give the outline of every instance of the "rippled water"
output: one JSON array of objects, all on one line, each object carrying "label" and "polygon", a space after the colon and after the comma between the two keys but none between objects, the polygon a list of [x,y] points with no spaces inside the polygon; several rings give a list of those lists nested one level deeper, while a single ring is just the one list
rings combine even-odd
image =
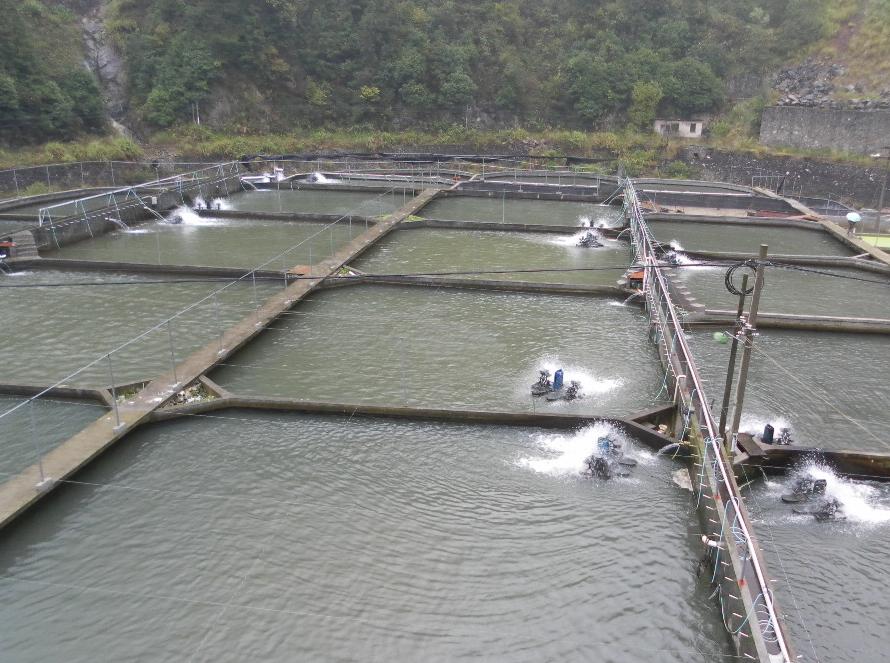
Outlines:
[{"label": "rippled water", "polygon": [[[0,308],[6,318],[15,324],[5,326],[0,337],[0,360],[5,380],[49,385],[155,326],[171,316],[223,287],[229,281],[148,285],[147,281],[170,281],[170,277],[107,273],[39,271],[4,279],[0,285]],[[250,280],[228,289],[171,323],[176,358],[180,361],[189,353],[218,338],[219,330],[248,315],[254,308],[254,292]],[[170,341],[166,326],[114,355],[111,369],[118,384],[150,378],[170,370]],[[111,383],[108,364],[104,361],[74,379],[74,383],[104,386]],[[282,287],[284,283],[259,281],[256,292],[258,302]],[[84,283],[100,284],[111,282],[123,284],[88,287],[54,287],[58,284]],[[46,287],[2,289],[6,285],[41,285]]]},{"label": "rippled water", "polygon": [[[890,374],[890,339],[882,336],[789,332],[767,330],[761,332],[756,341],[747,390],[742,429],[748,432],[761,432],[766,423],[772,422],[777,431],[781,426],[791,426],[797,443],[804,446],[889,452],[890,444],[886,432],[890,426],[890,412],[887,408],[886,376]],[[693,350],[707,383],[708,398],[716,399],[719,410],[728,363],[729,345],[716,344],[710,332],[698,331],[690,334]]]},{"label": "rippled water", "polygon": [[691,223],[658,221],[651,223],[651,230],[659,241],[667,243],[676,240],[684,248],[690,250],[722,252],[746,252],[757,254],[761,244],[768,244],[770,254],[799,255],[824,255],[847,256],[852,255],[852,251],[848,249],[840,242],[824,231],[777,227],[742,226],[717,223]]},{"label": "rippled water", "polygon": [[830,472],[818,471],[817,476],[828,478],[828,494],[840,498],[848,521],[837,523],[818,523],[811,517],[793,514],[789,505],[781,503],[780,496],[790,488],[792,479],[760,484],[747,499],[775,582],[776,593],[798,652],[807,660],[881,663],[887,660],[887,639],[886,616],[890,610],[890,599],[885,589],[887,551],[890,547],[890,486],[836,479]]},{"label": "rippled water", "polygon": [[233,209],[260,212],[291,212],[372,216],[388,214],[401,207],[412,198],[410,192],[406,193],[401,188],[384,194],[376,193],[323,191],[317,190],[277,190],[251,191],[237,194],[228,199]]},{"label": "rippled water", "polygon": [[287,251],[285,255],[267,264],[266,269],[281,269],[309,263],[310,253],[313,263],[328,256],[365,230],[365,225],[346,221],[330,228],[324,223],[291,222],[271,220],[220,219],[204,218],[190,213],[182,224],[155,222],[134,226],[130,231],[119,231],[65,247],[59,251],[47,253],[45,257],[181,265],[237,267],[250,269],[262,266],[275,256]]},{"label": "rippled water", "polygon": [[[215,372],[212,377],[234,392],[253,395],[269,395],[321,400],[467,408],[611,413],[625,415],[650,407],[659,393],[663,378],[654,346],[647,340],[645,319],[637,309],[625,308],[616,302],[594,298],[446,290],[406,287],[360,286],[319,293],[231,359],[226,367]],[[551,404],[530,397],[530,387],[542,367],[552,370],[564,367],[567,381],[579,378],[587,397],[574,403]]]},{"label": "rippled water", "polygon": [[[485,271],[507,271],[499,274],[459,275],[470,278],[598,285],[615,285],[630,263],[628,243],[603,239],[604,248],[592,249],[577,246],[581,235],[565,235],[429,229],[401,230],[390,236],[362,257],[354,266],[367,273],[425,273]],[[589,269],[593,271],[528,272],[535,269],[549,270]],[[599,270],[606,267],[617,268]]]},{"label": "rippled water", "polygon": [[434,200],[417,214],[430,219],[531,224],[570,226],[579,226],[586,222],[593,225],[620,226],[621,209],[591,203],[511,199],[479,197],[448,197]]},{"label": "rippled water", "polygon": [[[773,267],[767,269],[760,308],[761,312],[833,316],[890,318],[890,280],[878,274],[856,270],[829,269],[817,267]],[[672,271],[672,276],[678,282],[686,284],[695,298],[710,308],[737,311],[738,296],[730,294],[725,286],[726,267],[684,267]],[[741,287],[742,271],[735,276],[736,287]],[[749,284],[754,285],[751,277]]]},{"label": "rippled water", "polygon": [[[0,418],[0,483],[36,462],[40,453],[44,453],[97,419],[104,413],[105,409],[98,404],[45,397]],[[27,399],[15,396],[0,396],[0,414],[5,413]]]},{"label": "rippled water", "polygon": [[532,430],[359,419],[259,416],[229,411],[210,419],[197,419],[140,430],[41,506],[40,517],[22,520],[0,544],[0,614],[7,629],[0,645],[5,660],[138,660],[249,661],[336,660],[340,661],[461,660],[659,662],[721,660],[728,652],[724,630],[693,571],[698,551],[690,499],[667,480],[674,466],[666,459],[646,459],[632,479],[605,483],[524,467],[523,459],[558,455],[552,434]]}]

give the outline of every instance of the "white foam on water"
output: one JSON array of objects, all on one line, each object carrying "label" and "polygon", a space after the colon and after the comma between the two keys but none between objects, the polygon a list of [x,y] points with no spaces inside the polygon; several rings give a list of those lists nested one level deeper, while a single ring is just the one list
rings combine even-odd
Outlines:
[{"label": "white foam on water", "polygon": [[793,438],[794,428],[789,420],[780,416],[765,416],[744,414],[741,419],[739,430],[750,435],[762,435],[764,429],[767,424],[771,424],[775,429],[776,437],[784,427],[791,429]]},{"label": "white foam on water", "polygon": [[[546,242],[552,245],[573,248],[583,248],[586,250],[597,250],[595,249],[589,249],[579,246],[580,241],[585,237],[588,231],[585,230],[573,235],[557,235],[546,238]],[[617,240],[608,239],[597,234],[597,240],[606,247],[615,246],[618,244]]]},{"label": "white foam on water", "polygon": [[167,215],[167,221],[172,225],[180,225],[180,224],[173,224],[172,221],[177,215],[181,218],[181,225],[191,226],[213,226],[228,225],[228,221],[209,217],[205,218],[196,213],[195,211],[187,206],[180,206]]},{"label": "white foam on water", "polygon": [[623,444],[623,449],[628,450],[628,441],[623,432],[608,424],[600,422],[584,428],[574,433],[560,434],[538,434],[532,438],[541,453],[520,458],[517,462],[517,466],[554,477],[564,477],[577,476],[585,470],[587,458],[597,451],[597,443],[600,438],[606,436]]},{"label": "white foam on water", "polygon": [[589,216],[583,216],[579,217],[579,226],[583,228],[590,228],[591,226],[591,220]]},{"label": "white foam on water", "polygon": [[669,242],[671,249],[677,252],[681,252],[685,250],[681,244],[678,239],[674,239]]},{"label": "white foam on water", "polygon": [[549,370],[552,376],[561,368],[564,372],[564,383],[567,387],[573,380],[581,383],[581,391],[582,397],[588,395],[600,395],[608,393],[622,386],[624,380],[598,377],[585,368],[561,362],[558,357],[545,357],[540,361],[531,381],[529,381],[528,389],[540,370]]},{"label": "white foam on water", "polygon": [[890,507],[880,504],[878,500],[882,493],[874,486],[866,483],[853,481],[839,476],[829,468],[812,461],[806,465],[799,473],[794,475],[785,488],[789,490],[794,480],[801,476],[809,476],[817,480],[822,479],[827,480],[826,493],[827,497],[836,499],[841,503],[843,512],[848,521],[861,524],[876,525],[890,522]]}]

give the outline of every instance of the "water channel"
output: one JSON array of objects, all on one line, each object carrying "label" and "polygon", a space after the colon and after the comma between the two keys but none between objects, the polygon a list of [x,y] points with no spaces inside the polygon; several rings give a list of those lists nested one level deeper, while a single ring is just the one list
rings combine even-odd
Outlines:
[{"label": "water channel", "polygon": [[886,616],[890,610],[890,599],[885,588],[887,551],[890,547],[890,486],[839,478],[828,469],[810,465],[805,469],[809,475],[828,480],[827,494],[842,501],[847,520],[840,523],[817,523],[812,517],[796,515],[779,498],[784,492],[788,492],[793,479],[781,479],[757,484],[746,497],[775,582],[776,592],[798,651],[805,659],[821,661],[855,661],[865,663],[882,663],[887,660]]},{"label": "water channel", "polygon": [[[222,288],[230,281],[168,283],[179,279],[158,275],[147,276],[124,273],[34,271],[3,278],[3,285],[37,287],[0,289],[0,308],[8,319],[16,321],[16,332],[8,328],[0,345],[0,356],[5,380],[48,386],[157,325],[169,317]],[[112,369],[117,384],[152,378],[170,370],[171,355],[169,334],[173,335],[175,356],[179,360],[217,338],[220,331],[255,310],[254,290],[250,279],[227,289],[172,322],[169,333],[165,326],[113,355]],[[73,383],[94,386],[108,386],[111,381],[107,362],[101,362],[73,379]],[[258,281],[256,290],[257,302],[282,288],[283,282]],[[73,283],[84,283],[88,286],[74,287]]]},{"label": "water channel", "polygon": [[[655,349],[646,337],[645,319],[639,311],[608,299],[385,286],[357,286],[318,293],[271,328],[211,376],[235,393],[343,402],[420,405],[446,408],[603,413],[626,416],[652,406],[659,394],[663,378]],[[541,368],[565,370],[566,380],[580,380],[586,397],[573,403],[550,403],[530,397],[530,386]]]},{"label": "water channel", "polygon": [[[81,430],[104,414],[105,408],[98,403],[62,399],[54,397],[43,397],[26,406],[0,418],[0,481],[5,481],[38,461],[39,456]],[[11,410],[27,398],[15,396],[0,396],[0,414]]]},{"label": "water channel", "polygon": [[292,661],[296,655],[307,660],[370,661],[412,660],[422,650],[424,660],[601,661],[606,663],[716,661],[729,654],[724,630],[691,566],[699,545],[689,499],[666,479],[675,465],[629,444],[642,461],[635,478],[608,484],[579,478],[576,461],[592,450],[603,428],[572,436],[528,429],[397,422],[376,419],[293,417],[227,411],[210,418],[195,418],[136,431],[126,444],[103,456],[0,542],[0,615],[6,627],[0,650],[5,660],[94,660]]},{"label": "water channel", "polygon": [[565,235],[436,229],[405,229],[394,234],[377,245],[352,266],[367,273],[378,274],[467,272],[504,272],[481,274],[461,274],[460,278],[473,278],[614,286],[623,275],[630,261],[628,243],[602,239],[604,246],[600,248],[585,248],[578,246],[580,235]]},{"label": "water channel", "polygon": [[[93,239],[66,246],[59,251],[47,252],[44,257],[122,262],[229,267],[250,269],[265,265],[264,270],[287,270],[295,265],[316,262],[331,255],[365,230],[365,224],[345,220],[335,226],[325,223],[293,222],[274,220],[204,218],[185,210],[179,210],[184,222],[177,224],[156,221],[138,225],[126,231],[116,231]],[[270,258],[283,253],[280,257],[270,262]]]},{"label": "water channel", "polygon": [[472,221],[499,223],[554,225],[577,227],[583,224],[613,226],[620,226],[621,208],[601,205],[594,203],[508,199],[496,197],[455,196],[436,200],[423,208],[417,215],[432,219]]},{"label": "water channel", "polygon": [[[890,452],[884,431],[890,428],[890,412],[886,407],[886,377],[890,372],[890,339],[884,336],[764,330],[756,339],[741,430],[758,434],[770,421],[778,431],[784,425],[792,428],[796,442],[801,446]],[[697,331],[689,334],[694,353],[707,384],[709,398],[720,399],[723,393],[730,346],[715,342],[712,331]]]},{"label": "water channel", "polygon": [[[890,318],[890,279],[879,274],[851,269],[838,269],[814,266],[776,266],[767,269],[760,311],[772,313],[874,318]],[[697,300],[711,309],[736,310],[739,297],[727,291],[725,283],[726,267],[705,267],[685,266],[672,271],[672,277],[679,283],[685,284]],[[741,287],[742,271],[735,276],[736,287]],[[749,283],[753,285],[753,270],[748,270]]]},{"label": "water channel", "polygon": [[234,210],[260,212],[291,212],[367,216],[371,217],[388,214],[401,207],[413,197],[399,188],[393,188],[392,192],[386,193],[309,190],[293,190],[289,189],[252,191],[237,194],[228,199]]},{"label": "water channel", "polygon": [[676,222],[654,221],[650,227],[656,238],[663,243],[678,242],[680,247],[692,251],[727,252],[745,252],[756,255],[761,244],[768,244],[770,254],[802,255],[850,256],[854,253],[826,231],[801,229],[782,227],[748,226],[724,223]]}]

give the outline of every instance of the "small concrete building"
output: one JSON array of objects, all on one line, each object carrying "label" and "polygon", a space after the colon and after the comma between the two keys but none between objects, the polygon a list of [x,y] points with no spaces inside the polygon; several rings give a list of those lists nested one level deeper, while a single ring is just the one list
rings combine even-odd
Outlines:
[{"label": "small concrete building", "polygon": [[670,120],[656,119],[654,126],[655,132],[665,136],[684,138],[701,138],[706,122],[704,119],[676,120]]}]

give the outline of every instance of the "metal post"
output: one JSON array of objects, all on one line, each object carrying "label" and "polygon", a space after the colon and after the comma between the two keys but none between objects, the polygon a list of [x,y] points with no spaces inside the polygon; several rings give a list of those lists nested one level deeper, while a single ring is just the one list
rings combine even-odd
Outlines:
[{"label": "metal post", "polygon": [[120,417],[117,396],[114,373],[113,372],[113,366],[110,352],[107,356],[110,380],[110,386],[112,398],[113,408],[116,423],[114,428],[115,432],[123,427]]},{"label": "metal post", "polygon": [[330,229],[330,251],[331,249],[330,256],[333,257],[334,255],[334,227],[333,225]]},{"label": "metal post", "polygon": [[47,184],[50,189],[51,187],[51,180],[49,166],[46,166],[46,170]]},{"label": "metal post", "polygon": [[16,191],[16,197],[20,197],[20,192],[19,185],[17,179],[17,172],[14,168],[13,171],[13,175],[14,183]]},{"label": "metal post", "polygon": [[156,243],[157,255],[158,265],[161,265],[161,251],[159,234],[159,230],[157,225],[155,231]]},{"label": "metal post", "polygon": [[502,193],[502,224],[505,224],[505,199],[506,191],[505,189]]},{"label": "metal post", "polygon": [[82,189],[85,185],[85,179],[84,174],[83,161],[79,162],[80,170],[81,181]]},{"label": "metal post", "polygon": [[753,341],[759,307],[764,281],[765,262],[767,258],[768,250],[768,245],[761,245],[759,259],[756,271],[754,290],[752,298],[751,308],[745,328],[745,344],[736,393],[737,394],[730,439],[732,452],[736,450],[737,439],[747,383],[748,374],[753,348]]},{"label": "metal post", "polygon": [[213,300],[214,300],[215,318],[218,334],[219,346],[219,350],[218,354],[221,355],[224,353],[223,340],[223,332],[220,321],[219,310],[219,300],[218,293],[215,293]]},{"label": "metal post", "polygon": [[112,186],[116,186],[115,179],[115,177],[113,165],[113,161],[109,161],[110,170],[111,174]]},{"label": "metal post", "polygon": [[36,417],[34,410],[34,401],[32,398],[29,404],[30,423],[32,439],[37,455],[38,464],[40,479],[38,487],[45,485],[47,481],[44,470],[41,448],[38,439]]},{"label": "metal post", "polygon": [[881,219],[881,215],[884,205],[885,197],[888,181],[888,177],[890,177],[890,146],[882,148],[883,155],[886,161],[885,174],[882,185],[876,213],[876,222],[875,233],[880,235]]},{"label": "metal post", "polygon": [[170,320],[168,320],[167,325],[170,353],[171,364],[174,381],[174,385],[178,387],[179,383],[176,367],[174,339],[172,329],[172,324]]},{"label": "metal post", "polygon": [[743,328],[742,317],[744,310],[748,280],[748,275],[744,274],[742,281],[741,293],[739,300],[736,321],[737,319],[736,331],[731,346],[729,363],[722,404],[718,430],[718,434],[722,434],[726,437],[726,421],[728,416],[729,404],[731,396],[733,377],[734,377],[738,346],[738,336],[741,332]]}]

